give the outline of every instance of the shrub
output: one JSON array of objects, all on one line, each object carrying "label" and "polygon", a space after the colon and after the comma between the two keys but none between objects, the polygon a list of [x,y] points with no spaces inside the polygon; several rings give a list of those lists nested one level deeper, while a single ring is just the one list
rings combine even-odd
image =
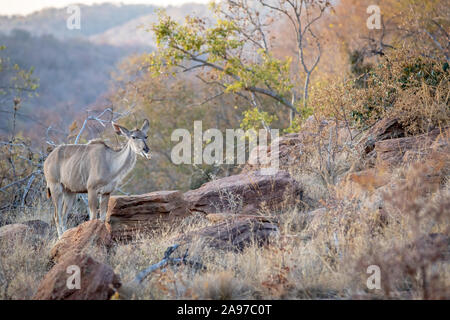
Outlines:
[{"label": "shrub", "polygon": [[[449,101],[449,79],[448,64],[436,58],[429,57],[416,51],[405,48],[392,51],[381,59],[379,64],[372,71],[342,83],[324,85],[315,87],[311,98],[316,111],[323,116],[336,118],[340,120],[350,121],[363,129],[372,125],[383,117],[397,117],[408,134],[416,134],[426,132],[437,127],[445,127],[449,125],[450,114]],[[365,77],[365,86],[360,86],[360,77]]]}]

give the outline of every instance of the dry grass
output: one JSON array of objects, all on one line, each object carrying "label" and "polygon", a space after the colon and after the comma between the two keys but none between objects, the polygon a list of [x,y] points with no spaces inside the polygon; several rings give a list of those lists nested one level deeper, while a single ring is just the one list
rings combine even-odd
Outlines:
[{"label": "dry grass", "polygon": [[[28,299],[33,295],[37,288],[40,281],[50,268],[48,253],[56,240],[54,230],[50,230],[39,237],[32,233],[28,233],[23,237],[16,237],[6,241],[3,238],[0,244],[0,299]],[[51,223],[51,217],[48,213],[48,206],[44,205],[37,205],[35,210],[28,209],[24,209],[17,212],[9,212],[8,217],[3,217],[8,221],[12,223],[18,223],[30,220],[39,219],[46,222]]]},{"label": "dry grass", "polygon": [[[197,271],[187,266],[169,267],[151,274],[140,287],[133,287],[126,298],[137,299],[308,299],[395,298],[399,299],[450,298],[450,259],[441,256],[442,248],[433,246],[424,251],[411,249],[419,239],[433,233],[448,235],[450,218],[450,183],[444,181],[440,188],[431,189],[427,186],[423,168],[416,164],[409,167],[394,170],[384,186],[373,188],[361,178],[351,181],[360,185],[361,191],[354,197],[354,185],[344,184],[329,194],[324,204],[325,209],[316,211],[311,216],[298,209],[286,210],[278,214],[280,222],[280,235],[267,246],[250,245],[242,252],[221,251],[209,248],[199,239],[179,248],[175,255],[183,255],[185,248],[189,249],[189,258],[205,265],[207,271]],[[52,234],[38,241],[18,241],[12,246],[1,246],[1,299],[26,299],[32,296],[40,280],[50,267],[47,255],[56,238]],[[180,225],[164,226],[152,234],[143,235],[132,243],[118,244],[107,255],[96,258],[110,264],[119,275],[124,283],[131,281],[139,271],[161,260],[167,247],[173,244],[174,237],[211,224],[202,215],[187,217]],[[366,285],[367,277],[367,265],[378,264],[382,271],[381,280],[382,290],[369,290]],[[29,220],[27,216],[15,215],[15,221]],[[48,210],[43,207],[33,218],[39,217]],[[375,198],[382,202],[382,209],[373,204]],[[416,257],[410,255],[417,251]]]}]

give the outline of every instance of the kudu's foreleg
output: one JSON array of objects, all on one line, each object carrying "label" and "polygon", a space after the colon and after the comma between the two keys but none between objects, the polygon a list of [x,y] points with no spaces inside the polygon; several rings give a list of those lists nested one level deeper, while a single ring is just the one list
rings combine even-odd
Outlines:
[{"label": "kudu's foreleg", "polygon": [[108,208],[108,204],[110,196],[110,194],[103,194],[101,195],[100,204],[100,218],[103,223],[106,219],[107,212]]},{"label": "kudu's foreleg", "polygon": [[92,189],[90,190],[88,190],[88,197],[89,215],[89,219],[92,220],[94,219],[98,219],[97,209],[98,207],[98,198],[97,191]]},{"label": "kudu's foreleg", "polygon": [[62,230],[64,233],[67,229],[68,221],[68,215],[71,211],[76,198],[76,193],[69,192],[65,191],[67,192],[64,192],[63,197],[64,202],[62,214]]}]

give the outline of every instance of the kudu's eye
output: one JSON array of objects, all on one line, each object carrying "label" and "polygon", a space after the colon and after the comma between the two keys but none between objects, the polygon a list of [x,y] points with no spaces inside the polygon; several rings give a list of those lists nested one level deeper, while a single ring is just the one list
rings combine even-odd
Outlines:
[{"label": "kudu's eye", "polygon": [[136,137],[134,136],[131,137],[134,139],[136,139]]}]

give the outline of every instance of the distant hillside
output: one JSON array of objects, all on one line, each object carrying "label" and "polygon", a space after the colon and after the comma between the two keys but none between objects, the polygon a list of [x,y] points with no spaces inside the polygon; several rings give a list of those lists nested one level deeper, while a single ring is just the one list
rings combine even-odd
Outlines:
[{"label": "distant hillside", "polygon": [[[95,43],[108,44],[119,46],[135,45],[156,47],[152,34],[144,30],[157,21],[157,14],[153,13],[147,15],[143,15],[127,22],[109,29],[102,33],[93,35],[88,38]],[[194,15],[198,17],[204,17],[211,16],[211,13],[206,5],[196,4],[192,3],[177,7],[171,6],[165,8],[166,13],[176,20],[181,22],[185,17],[187,15]]]},{"label": "distant hillside", "polygon": [[63,8],[59,9],[53,8],[44,9],[26,16],[0,16],[0,30],[4,33],[8,34],[15,29],[23,29],[35,36],[50,34],[60,39],[79,37],[85,37],[104,32],[109,29],[120,25],[141,16],[153,13],[156,7],[151,5],[125,5],[119,6],[107,3],[93,6],[80,5],[81,17],[81,29],[69,30],[66,25],[67,18],[71,15],[67,13],[67,8]]},{"label": "distant hillside", "polygon": [[[144,50],[134,47],[121,47],[106,45],[98,45],[82,39],[60,40],[51,35],[33,36],[25,30],[15,30],[9,35],[0,34],[0,44],[7,47],[0,54],[0,58],[10,57],[11,63],[16,63],[24,69],[35,68],[34,76],[39,78],[40,85],[37,90],[38,96],[25,99],[20,113],[29,115],[43,123],[65,125],[70,124],[76,113],[83,112],[88,106],[96,101],[108,88],[110,79],[110,73],[121,59],[134,52]],[[19,117],[19,128],[22,129],[34,124],[29,117]],[[8,129],[8,123],[10,116],[5,117],[3,111],[0,123],[0,132]],[[7,105],[0,105],[0,110],[9,110],[11,106]]]}]

